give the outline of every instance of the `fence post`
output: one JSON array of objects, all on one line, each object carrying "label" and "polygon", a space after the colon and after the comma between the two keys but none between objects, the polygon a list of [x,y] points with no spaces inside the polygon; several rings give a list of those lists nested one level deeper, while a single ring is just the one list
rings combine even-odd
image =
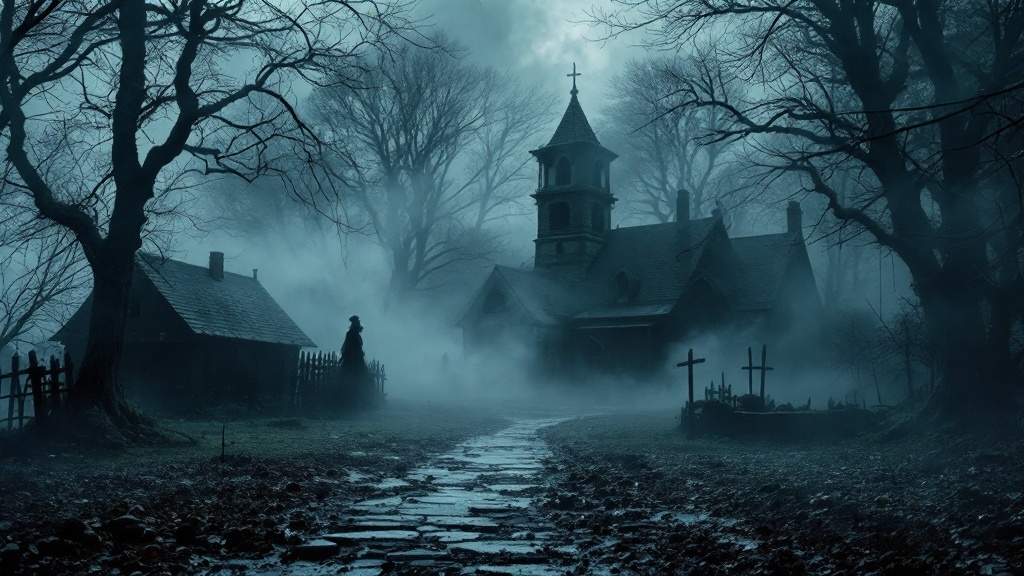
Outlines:
[{"label": "fence post", "polygon": [[300,354],[298,358],[298,364],[295,373],[295,380],[290,387],[287,400],[289,409],[294,409],[296,405],[297,390],[301,369],[302,353],[300,349]]},{"label": "fence post", "polygon": [[[18,354],[14,354],[11,359],[12,365],[12,369],[10,387],[10,397],[8,403],[7,431],[12,430],[13,426],[15,401],[22,402],[21,397],[19,370],[20,358]],[[19,409],[19,420],[21,412]],[[21,424],[19,421],[19,429]]]},{"label": "fence post", "polygon": [[29,352],[29,378],[32,389],[34,416],[37,425],[41,425],[45,424],[46,416],[43,399],[43,377],[46,369],[39,366],[36,352],[33,350]]},{"label": "fence post", "polygon": [[51,412],[55,412],[60,408],[61,404],[60,376],[62,372],[59,362],[55,356],[51,354],[50,361],[50,396]]},{"label": "fence post", "polygon": [[309,381],[311,356],[311,352],[304,352],[301,362],[300,377],[299,404],[298,408],[302,409],[308,402]]},{"label": "fence post", "polygon": [[66,351],[64,355],[64,372],[65,376],[64,385],[64,398],[66,398],[69,391],[74,382],[73,375],[73,368],[74,370],[71,353]]}]

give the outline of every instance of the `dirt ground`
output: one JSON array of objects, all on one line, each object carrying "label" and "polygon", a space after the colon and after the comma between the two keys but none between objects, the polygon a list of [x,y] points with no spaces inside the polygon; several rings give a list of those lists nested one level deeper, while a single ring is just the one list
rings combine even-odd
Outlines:
[{"label": "dirt ground", "polygon": [[578,535],[581,561],[574,573],[585,574],[609,564],[629,574],[1024,574],[1024,443],[1018,438],[992,438],[935,433],[888,440],[882,435],[836,443],[755,443],[716,439],[687,440],[672,423],[670,412],[581,418],[541,431],[556,456],[550,467],[552,485],[544,505],[559,526]]},{"label": "dirt ground", "polygon": [[[487,455],[484,436],[493,435],[496,450],[508,443],[509,414],[492,409],[392,403],[380,411],[343,418],[242,418],[243,414],[161,421],[197,441],[183,446],[103,452],[75,446],[23,458],[0,453],[0,574],[336,574],[887,574],[1024,574],[1024,441],[1017,437],[986,437],[935,432],[894,438],[882,434],[839,442],[762,443],[711,438],[689,440],[678,430],[674,410],[577,417],[525,434],[544,446],[533,486],[514,495],[526,507],[497,522],[510,523],[508,531],[479,538],[527,538],[467,560],[413,525],[401,526],[404,540],[332,548],[330,558],[296,560],[295,552],[323,535],[352,529],[352,516],[385,526],[384,515],[424,506],[461,507],[460,499],[484,489],[489,482],[469,479],[438,493],[432,468],[461,457],[493,476],[504,467],[533,469],[517,460]],[[395,559],[412,551],[418,555],[415,563]],[[529,515],[527,531],[511,525]],[[220,458],[223,426],[226,458]],[[372,517],[365,510],[385,506]],[[519,571],[501,572],[515,562]]]},{"label": "dirt ground", "polygon": [[[90,451],[74,446],[49,454],[24,457],[0,456],[0,574],[188,574],[269,570],[280,565],[280,550],[332,529],[341,509],[364,495],[376,481],[398,474],[469,437],[505,427],[507,420],[487,410],[392,402],[380,411],[334,419],[278,418],[243,419],[225,414],[215,419],[162,419],[160,424],[195,438],[197,443],[175,447],[141,448],[112,452]],[[226,459],[220,459],[223,427]]]}]

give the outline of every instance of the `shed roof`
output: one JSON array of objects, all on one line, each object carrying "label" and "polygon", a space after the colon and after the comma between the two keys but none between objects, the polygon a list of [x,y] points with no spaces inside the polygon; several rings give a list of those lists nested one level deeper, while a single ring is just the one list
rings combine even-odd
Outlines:
[{"label": "shed roof", "polygon": [[261,342],[309,347],[317,346],[295,323],[254,277],[224,271],[223,280],[214,279],[207,268],[140,252],[137,259],[139,269],[153,284],[174,310],[188,325],[191,330],[197,334]]}]

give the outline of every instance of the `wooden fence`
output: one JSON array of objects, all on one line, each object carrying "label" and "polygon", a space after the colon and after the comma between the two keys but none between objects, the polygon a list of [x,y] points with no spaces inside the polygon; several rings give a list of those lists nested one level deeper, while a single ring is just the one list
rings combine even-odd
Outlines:
[{"label": "wooden fence", "polygon": [[[343,383],[341,377],[341,360],[336,352],[326,353],[301,352],[299,361],[295,386],[291,390],[290,406],[297,410],[308,410],[318,406],[329,407],[333,404],[338,405],[351,401],[351,397],[346,398],[346,391],[342,390]],[[384,399],[384,383],[387,379],[384,365],[375,359],[368,364],[368,369],[373,382],[373,402],[376,403]]]},{"label": "wooden fence", "polygon": [[[28,367],[20,368],[20,358],[17,354],[11,358],[11,371],[5,374],[0,367],[0,429],[23,429],[27,422],[34,420],[41,424],[64,402],[68,388],[73,380],[73,365],[69,354],[65,352],[63,366],[55,356],[50,357],[48,366],[39,362],[35,351],[30,351],[28,357]],[[26,407],[26,401],[30,396],[33,401]]]}]

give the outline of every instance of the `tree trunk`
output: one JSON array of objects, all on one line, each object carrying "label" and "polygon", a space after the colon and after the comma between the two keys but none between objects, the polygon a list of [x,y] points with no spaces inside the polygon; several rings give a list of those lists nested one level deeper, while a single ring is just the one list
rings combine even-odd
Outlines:
[{"label": "tree trunk", "polygon": [[77,414],[96,410],[108,417],[115,426],[120,427],[136,425],[143,421],[140,414],[126,401],[121,381],[120,368],[124,350],[124,336],[128,314],[134,267],[134,251],[121,250],[116,254],[102,256],[93,263],[94,287],[88,338],[85,355],[78,377],[68,394],[68,407]]},{"label": "tree trunk", "polygon": [[987,356],[981,297],[969,297],[952,282],[938,279],[919,286],[933,352],[936,354],[942,380],[934,397],[939,411],[946,416],[960,416],[974,412],[990,410],[1000,405],[1000,399],[994,392],[992,380],[983,368],[983,359]]},{"label": "tree trunk", "polygon": [[393,303],[402,303],[405,299],[415,287],[414,274],[410,269],[411,268],[410,255],[405,250],[393,250],[392,255],[392,259],[393,265],[385,298],[385,309],[390,308]]},{"label": "tree trunk", "polygon": [[[904,360],[906,377],[908,389],[908,395],[909,403],[913,406],[915,402],[912,366],[911,359],[911,353],[909,349],[904,350]],[[909,332],[907,337],[910,337]]]}]

